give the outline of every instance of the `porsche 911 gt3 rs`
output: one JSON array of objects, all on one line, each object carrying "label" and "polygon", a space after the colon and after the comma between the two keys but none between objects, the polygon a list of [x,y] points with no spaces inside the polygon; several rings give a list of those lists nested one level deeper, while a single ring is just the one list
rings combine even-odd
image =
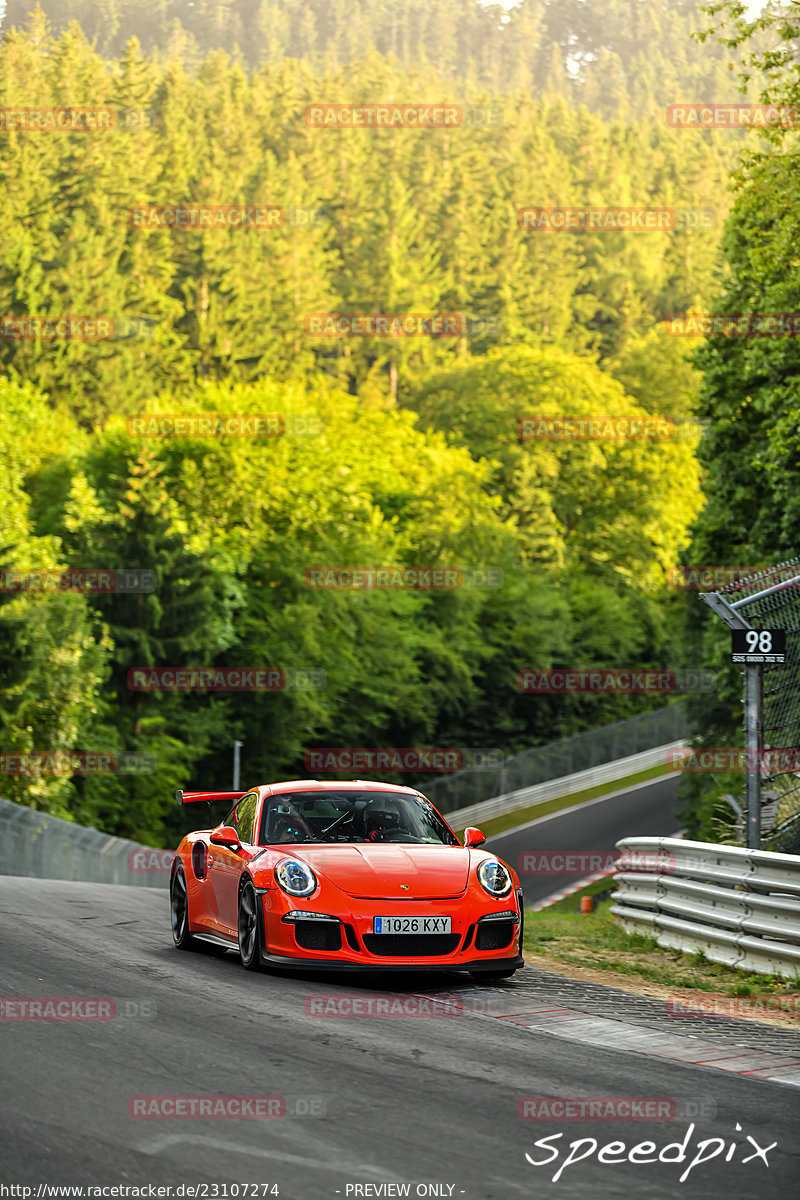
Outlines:
[{"label": "porsche 911 gt3 rs", "polygon": [[229,799],[232,807],[221,825],[187,834],[180,842],[170,873],[172,937],[178,950],[190,950],[209,943],[238,951],[242,966],[251,971],[268,964],[281,967],[347,970],[460,970],[485,979],[507,978],[524,965],[522,955],[523,894],[514,870],[480,846],[486,839],[478,829],[466,829],[463,846],[441,815],[421,793],[406,787],[363,781],[329,783],[303,780],[257,787],[242,793],[177,791],[179,804]]}]

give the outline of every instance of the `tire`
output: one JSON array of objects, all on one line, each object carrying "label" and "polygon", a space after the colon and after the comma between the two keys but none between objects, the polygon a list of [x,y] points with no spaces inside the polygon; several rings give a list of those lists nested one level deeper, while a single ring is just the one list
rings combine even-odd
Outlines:
[{"label": "tire", "polygon": [[262,922],[260,916],[260,906],[253,884],[248,880],[240,890],[238,912],[238,927],[239,955],[242,966],[248,971],[257,971],[261,969],[261,938]]},{"label": "tire", "polygon": [[170,885],[171,926],[174,945],[179,950],[183,951],[196,949],[197,943],[189,929],[189,917],[188,894],[185,872],[182,865],[179,865],[172,874]]}]

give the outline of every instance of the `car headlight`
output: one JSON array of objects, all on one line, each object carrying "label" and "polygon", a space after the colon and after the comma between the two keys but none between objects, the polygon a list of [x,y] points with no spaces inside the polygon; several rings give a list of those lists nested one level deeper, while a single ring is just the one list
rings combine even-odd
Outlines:
[{"label": "car headlight", "polygon": [[487,859],[480,863],[477,870],[478,879],[482,887],[492,896],[504,896],[512,889],[513,883],[509,870],[497,859]]},{"label": "car headlight", "polygon": [[317,880],[313,872],[308,865],[294,858],[284,858],[279,861],[275,868],[274,874],[279,886],[291,896],[309,896],[317,886]]}]

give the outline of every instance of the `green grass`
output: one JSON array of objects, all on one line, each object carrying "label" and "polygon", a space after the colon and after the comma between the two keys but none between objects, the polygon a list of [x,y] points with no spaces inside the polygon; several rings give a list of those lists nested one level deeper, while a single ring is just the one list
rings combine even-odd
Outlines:
[{"label": "green grass", "polygon": [[[489,837],[502,833],[537,817],[567,809],[583,802],[672,772],[670,767],[664,763],[626,777],[548,801],[521,808],[509,813],[480,822],[480,829]],[[463,834],[463,828],[455,828],[458,834]]]},{"label": "green grass", "polygon": [[654,937],[644,934],[628,934],[615,921],[610,911],[612,900],[601,901],[591,915],[578,912],[581,897],[610,887],[612,880],[600,881],[539,912],[527,912],[525,920],[524,949],[534,954],[543,954],[569,965],[612,971],[637,979],[676,988],[734,996],[764,997],[798,990],[798,985],[773,976],[754,973],[743,974],[742,970],[709,961],[702,952],[688,954],[659,946]]},{"label": "green grass", "polygon": [[[609,875],[560,900],[555,902],[542,912],[555,913],[559,912],[566,913],[574,913],[578,911],[581,896],[594,895],[614,886],[613,876]],[[538,914],[529,913],[526,917],[526,922],[529,918],[533,920]]]}]

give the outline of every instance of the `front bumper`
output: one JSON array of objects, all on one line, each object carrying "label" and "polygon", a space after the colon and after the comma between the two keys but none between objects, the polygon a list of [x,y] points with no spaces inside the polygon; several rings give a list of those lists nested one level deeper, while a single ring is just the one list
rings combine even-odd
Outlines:
[{"label": "front bumper", "polygon": [[[328,913],[339,911],[339,916],[304,921],[295,900],[290,907],[284,897],[265,888],[261,893],[263,906],[260,934],[262,960],[267,964],[290,969],[378,972],[455,971],[481,972],[514,971],[523,968],[521,894],[497,900],[496,909],[466,901],[465,897],[434,901],[414,901],[411,913],[409,901],[387,901],[359,903],[348,906],[327,907]],[[374,935],[372,930],[374,913],[392,916],[450,915],[452,933],[438,936]],[[317,899],[312,908],[319,914],[325,911]]]},{"label": "front bumper", "polygon": [[519,970],[526,965],[521,954],[505,959],[479,959],[454,962],[451,958],[435,962],[427,958],[388,962],[384,959],[361,960],[353,961],[341,956],[334,961],[331,957],[319,958],[299,958],[268,953],[262,948],[262,963],[283,969],[312,971],[325,970],[348,973],[353,972],[405,973],[457,971],[461,972],[486,973],[508,970]]}]

